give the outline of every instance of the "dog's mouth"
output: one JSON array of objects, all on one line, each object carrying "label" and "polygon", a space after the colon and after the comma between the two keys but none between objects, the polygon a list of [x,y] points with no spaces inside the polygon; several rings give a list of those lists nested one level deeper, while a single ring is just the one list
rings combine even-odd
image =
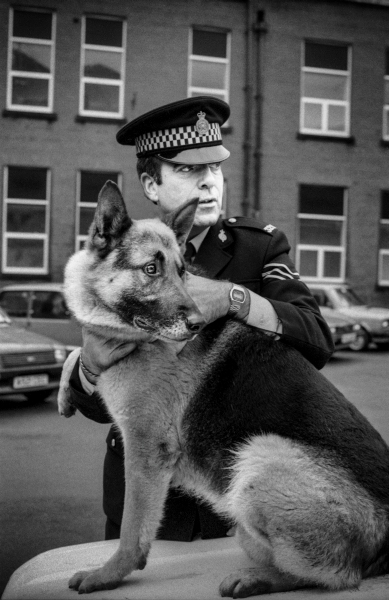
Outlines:
[{"label": "dog's mouth", "polygon": [[156,327],[152,326],[149,322],[144,319],[140,317],[134,317],[133,322],[134,326],[143,331],[147,333],[152,334],[157,338],[170,342],[190,341],[196,337],[198,333],[193,333],[188,331],[184,333],[177,335],[172,334],[170,335],[165,332],[163,333]]}]

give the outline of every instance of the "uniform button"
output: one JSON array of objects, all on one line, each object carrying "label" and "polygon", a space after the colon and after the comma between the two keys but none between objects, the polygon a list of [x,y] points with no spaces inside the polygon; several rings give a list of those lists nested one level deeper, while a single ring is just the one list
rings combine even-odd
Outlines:
[{"label": "uniform button", "polygon": [[230,218],[229,217],[228,222],[233,223],[234,223],[238,220],[235,218]]},{"label": "uniform button", "polygon": [[116,443],[116,441],[113,437],[111,441],[111,446],[114,447],[115,447]]}]

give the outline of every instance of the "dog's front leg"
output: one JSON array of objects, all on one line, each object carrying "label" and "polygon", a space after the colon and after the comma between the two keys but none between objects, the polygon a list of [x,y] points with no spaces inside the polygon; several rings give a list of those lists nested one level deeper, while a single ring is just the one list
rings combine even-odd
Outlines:
[{"label": "dog's front leg", "polygon": [[75,574],[69,581],[69,587],[74,589],[81,593],[87,593],[98,590],[116,588],[125,576],[137,569],[141,569],[145,567],[152,540],[154,539],[161,520],[165,501],[171,476],[169,469],[163,467],[155,456],[142,457],[132,455],[126,448],[125,457],[126,490],[119,548],[103,567],[94,571],[82,571]]}]

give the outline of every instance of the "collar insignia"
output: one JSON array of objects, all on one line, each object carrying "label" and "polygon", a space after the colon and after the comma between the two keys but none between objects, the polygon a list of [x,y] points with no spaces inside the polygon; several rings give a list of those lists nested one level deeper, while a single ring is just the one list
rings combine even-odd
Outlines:
[{"label": "collar insignia", "polygon": [[223,243],[227,240],[227,236],[224,230],[222,229],[221,229],[218,235],[218,237]]},{"label": "collar insignia", "polygon": [[209,131],[210,130],[210,126],[209,122],[205,119],[205,113],[201,111],[196,115],[200,118],[199,119],[196,123],[195,128],[200,136],[206,135]]},{"label": "collar insignia", "polygon": [[269,233],[273,232],[276,228],[276,227],[270,224],[269,224],[263,228],[263,229]]}]

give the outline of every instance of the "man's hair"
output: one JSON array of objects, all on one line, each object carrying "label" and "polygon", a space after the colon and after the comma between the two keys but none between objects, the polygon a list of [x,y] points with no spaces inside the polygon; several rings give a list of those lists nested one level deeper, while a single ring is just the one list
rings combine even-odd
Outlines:
[{"label": "man's hair", "polygon": [[137,169],[138,177],[141,177],[142,173],[146,173],[155,180],[157,185],[161,185],[162,181],[161,171],[162,161],[158,157],[154,156],[148,156],[150,157],[140,158],[137,161]]}]

